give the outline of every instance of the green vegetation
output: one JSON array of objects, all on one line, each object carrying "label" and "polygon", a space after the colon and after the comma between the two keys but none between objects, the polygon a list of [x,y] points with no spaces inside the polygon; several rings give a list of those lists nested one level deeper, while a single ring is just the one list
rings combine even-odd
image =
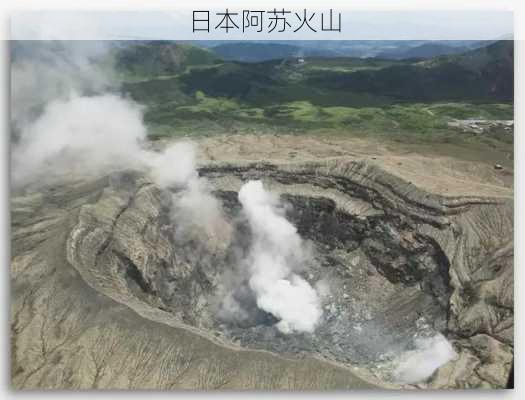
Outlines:
[{"label": "green vegetation", "polygon": [[121,75],[121,79],[125,81],[142,80],[150,78],[157,78],[160,76],[172,76],[194,66],[210,65],[221,61],[215,54],[207,50],[187,44],[167,42],[141,42],[131,46],[127,46],[117,49],[113,53],[113,59],[117,69]]},{"label": "green vegetation", "polygon": [[154,138],[175,135],[206,135],[231,132],[271,132],[290,133],[313,132],[346,135],[385,135],[412,140],[436,140],[449,142],[477,140],[492,145],[509,144],[509,135],[495,135],[475,138],[447,125],[453,119],[513,119],[513,95],[512,42],[499,42],[461,55],[443,56],[424,61],[313,57],[302,60],[292,58],[252,63],[222,61],[210,51],[183,44],[140,44],[136,49],[132,46],[116,56],[120,70],[125,72],[123,88],[133,98],[146,105],[145,119]]}]

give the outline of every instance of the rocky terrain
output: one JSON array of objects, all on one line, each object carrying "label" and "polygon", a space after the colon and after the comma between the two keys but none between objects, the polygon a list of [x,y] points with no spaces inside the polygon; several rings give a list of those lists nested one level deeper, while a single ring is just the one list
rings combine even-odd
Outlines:
[{"label": "rocky terrain", "polygon": [[472,119],[468,119],[466,120],[456,120],[452,121],[447,124],[450,127],[459,129],[465,132],[469,132],[477,134],[499,130],[506,134],[512,135],[514,127],[514,120],[494,120]]},{"label": "rocky terrain", "polygon": [[[234,159],[226,161],[209,156],[200,163],[199,174],[207,179],[229,222],[218,236],[204,237],[196,231],[176,236],[178,220],[171,217],[170,191],[154,184],[147,174],[134,170],[116,171],[100,177],[17,189],[12,196],[11,335],[11,380],[13,388],[196,388],[205,389],[240,388],[273,389],[400,388],[393,376],[394,364],[400,355],[414,348],[415,341],[441,332],[453,346],[458,356],[438,370],[418,388],[500,388],[506,386],[513,360],[513,189],[484,179],[464,185],[449,178],[450,191],[436,190],[445,177],[408,179],[399,161],[344,157],[258,161]],[[331,290],[323,297],[323,318],[315,332],[285,335],[275,330],[273,316],[262,312],[241,324],[222,320],[217,310],[217,289],[226,271],[251,241],[236,196],[243,181],[261,179],[268,189],[281,195],[288,218],[311,247],[314,258],[300,274],[312,285],[320,280],[328,282]],[[452,168],[457,175],[468,172]]]}]

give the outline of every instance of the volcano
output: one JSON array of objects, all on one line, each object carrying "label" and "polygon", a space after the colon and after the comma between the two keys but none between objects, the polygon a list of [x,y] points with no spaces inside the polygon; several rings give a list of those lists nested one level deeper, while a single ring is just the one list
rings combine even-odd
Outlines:
[{"label": "volcano", "polygon": [[[226,226],[212,237],[197,230],[179,234],[170,199],[177,194],[177,189],[161,188],[140,171],[122,170],[100,177],[26,188],[15,193],[12,199],[12,382],[18,388],[264,388],[331,389],[336,388],[403,387],[410,382],[399,381],[399,367],[409,354],[421,354],[420,344],[441,337],[455,355],[419,385],[432,388],[467,387],[505,387],[512,365],[513,297],[513,205],[511,199],[469,196],[442,196],[429,193],[367,161],[336,161],[299,163],[209,162],[199,167],[199,176],[207,180],[224,213]],[[322,312],[313,331],[285,333],[276,328],[281,318],[260,307],[247,279],[235,268],[250,252],[254,239],[238,196],[243,183],[259,179],[267,190],[279,197],[283,215],[294,227],[311,254],[296,274],[318,292]],[[224,282],[234,300],[243,307],[238,314],[225,316]]]}]

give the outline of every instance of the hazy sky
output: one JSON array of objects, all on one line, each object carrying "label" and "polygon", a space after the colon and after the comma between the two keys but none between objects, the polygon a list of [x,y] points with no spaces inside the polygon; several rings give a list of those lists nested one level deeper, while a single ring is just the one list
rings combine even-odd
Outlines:
[{"label": "hazy sky", "polygon": [[[305,39],[315,40],[332,39],[351,40],[362,39],[379,40],[394,39],[398,40],[411,39],[427,40],[436,39],[496,39],[513,34],[513,13],[506,11],[389,11],[348,11],[342,12],[341,32],[311,32],[307,28],[295,33],[290,29],[283,33],[267,33],[268,19],[262,32],[242,32],[242,18],[236,17],[241,29],[234,30],[227,33],[219,29],[214,29],[221,17],[215,14],[223,10],[210,10],[210,32],[192,32],[193,19],[191,11],[111,12],[81,12],[65,11],[21,12],[11,15],[11,39],[162,39],[193,40],[236,39],[267,40],[276,39],[280,40]],[[290,22],[296,23],[294,12],[302,14],[303,9],[291,9]],[[316,11],[316,18],[329,10],[308,10],[309,13]],[[229,11],[242,14],[242,9]]]}]

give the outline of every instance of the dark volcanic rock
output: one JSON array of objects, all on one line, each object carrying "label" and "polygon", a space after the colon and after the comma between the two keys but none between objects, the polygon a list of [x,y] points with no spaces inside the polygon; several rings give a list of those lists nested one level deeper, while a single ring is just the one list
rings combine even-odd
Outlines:
[{"label": "dark volcanic rock", "polygon": [[[432,387],[503,387],[506,383],[513,358],[513,282],[512,201],[503,199],[476,197],[443,197],[427,193],[365,162],[334,162],[325,164],[281,165],[257,164],[204,166],[199,172],[213,184],[233,233],[220,238],[206,238],[197,232],[176,236],[177,220],[172,218],[170,193],[161,190],[139,173],[123,172],[90,182],[76,182],[20,194],[12,199],[12,381],[16,388],[104,387],[199,388],[340,388],[372,386],[366,371],[412,347],[414,335],[440,331],[448,337],[458,353],[458,359],[442,367],[427,383]],[[288,216],[311,248],[313,258],[300,274],[312,284],[324,279],[331,289],[323,299],[323,320],[313,334],[282,335],[274,328],[275,318],[257,309],[240,276],[237,294],[254,312],[243,323],[222,320],[218,314],[218,292],[228,270],[235,276],[235,266],[250,246],[251,238],[236,197],[239,187],[248,179],[262,179],[267,187],[280,193]],[[280,355],[251,351],[246,349],[264,349]],[[362,367],[351,373],[344,365]]]}]

